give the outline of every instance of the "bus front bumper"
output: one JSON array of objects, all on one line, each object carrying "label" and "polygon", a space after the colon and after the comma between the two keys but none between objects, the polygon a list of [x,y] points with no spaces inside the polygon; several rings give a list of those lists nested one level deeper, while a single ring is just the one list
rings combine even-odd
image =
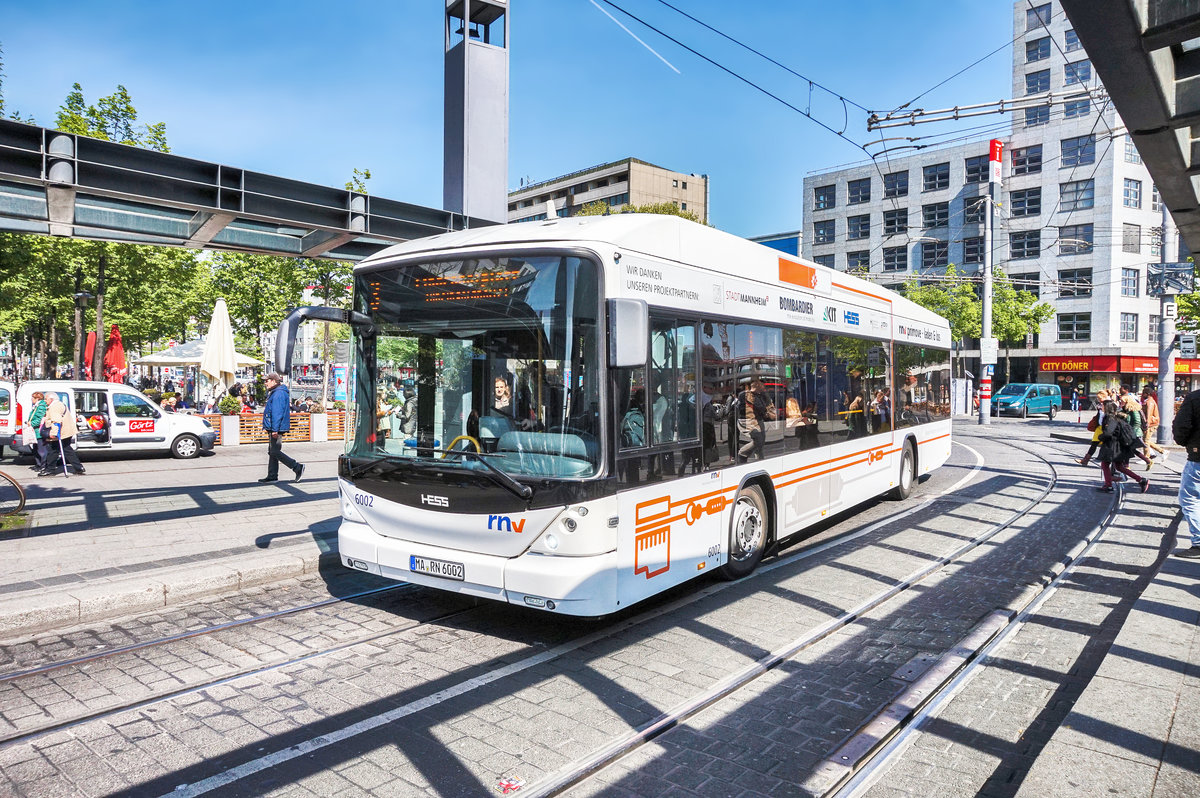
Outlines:
[{"label": "bus front bumper", "polygon": [[[617,610],[617,555],[615,551],[593,556],[579,557],[551,556],[528,552],[515,558],[509,558],[427,545],[379,535],[366,524],[343,518],[337,534],[342,565],[399,581],[576,616],[598,616]],[[434,561],[463,566],[463,580],[441,577],[413,571],[414,558],[419,561]]]}]

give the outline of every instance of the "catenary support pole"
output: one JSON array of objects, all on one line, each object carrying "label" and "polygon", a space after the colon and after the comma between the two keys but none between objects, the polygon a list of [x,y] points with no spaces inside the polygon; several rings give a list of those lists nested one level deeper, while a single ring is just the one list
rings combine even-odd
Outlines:
[{"label": "catenary support pole", "polygon": [[[1160,424],[1157,436],[1157,444],[1171,443],[1174,412],[1175,376],[1174,371],[1175,304],[1176,296],[1163,293],[1160,297],[1158,375],[1158,397]],[[1162,229],[1160,245],[1160,262],[1164,264],[1171,263],[1174,257],[1168,253],[1177,250],[1175,244],[1175,227],[1165,201],[1162,204]]]}]

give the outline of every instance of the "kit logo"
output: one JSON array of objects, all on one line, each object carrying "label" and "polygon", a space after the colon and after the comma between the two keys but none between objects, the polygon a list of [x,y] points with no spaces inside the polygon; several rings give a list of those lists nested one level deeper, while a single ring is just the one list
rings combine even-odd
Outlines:
[{"label": "kit logo", "polygon": [[836,323],[837,319],[837,310],[835,306],[826,306],[824,310],[823,320],[827,322]]}]

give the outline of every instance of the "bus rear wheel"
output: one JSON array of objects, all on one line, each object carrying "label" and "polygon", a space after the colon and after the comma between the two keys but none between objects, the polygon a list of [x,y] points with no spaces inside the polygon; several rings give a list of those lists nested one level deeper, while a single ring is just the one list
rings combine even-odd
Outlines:
[{"label": "bus rear wheel", "polygon": [[753,572],[763,556],[767,538],[767,522],[766,501],[760,488],[755,485],[746,485],[738,494],[734,502],[729,537],[728,559],[721,572],[723,577],[730,580],[739,579]]},{"label": "bus rear wheel", "polygon": [[902,453],[897,484],[889,493],[889,497],[895,500],[900,501],[907,499],[912,493],[916,480],[916,459],[913,446],[911,441],[906,441]]}]

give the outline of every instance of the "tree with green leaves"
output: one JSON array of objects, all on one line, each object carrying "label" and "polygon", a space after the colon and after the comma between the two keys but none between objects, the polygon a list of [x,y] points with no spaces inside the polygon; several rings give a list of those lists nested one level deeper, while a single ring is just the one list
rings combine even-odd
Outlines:
[{"label": "tree with green leaves", "polygon": [[999,268],[994,269],[992,307],[992,322],[993,334],[1004,348],[1004,376],[1007,381],[1010,376],[1010,347],[1024,347],[1027,335],[1037,334],[1043,324],[1055,317],[1054,307],[1048,303],[1039,301],[1037,296],[1030,291],[1016,290],[1010,278]]},{"label": "tree with green leaves", "polygon": [[970,279],[960,278],[954,264],[948,264],[944,276],[919,280],[915,275],[909,278],[901,290],[905,297],[947,319],[950,326],[952,340],[962,342],[969,338],[977,338],[981,335],[982,305],[974,283]]},{"label": "tree with green leaves", "polygon": [[283,319],[289,309],[299,304],[303,293],[304,283],[296,259],[273,256],[218,251],[211,259],[211,284],[214,295],[226,298],[238,345],[248,349],[257,357],[264,358],[264,332],[273,328]]}]

